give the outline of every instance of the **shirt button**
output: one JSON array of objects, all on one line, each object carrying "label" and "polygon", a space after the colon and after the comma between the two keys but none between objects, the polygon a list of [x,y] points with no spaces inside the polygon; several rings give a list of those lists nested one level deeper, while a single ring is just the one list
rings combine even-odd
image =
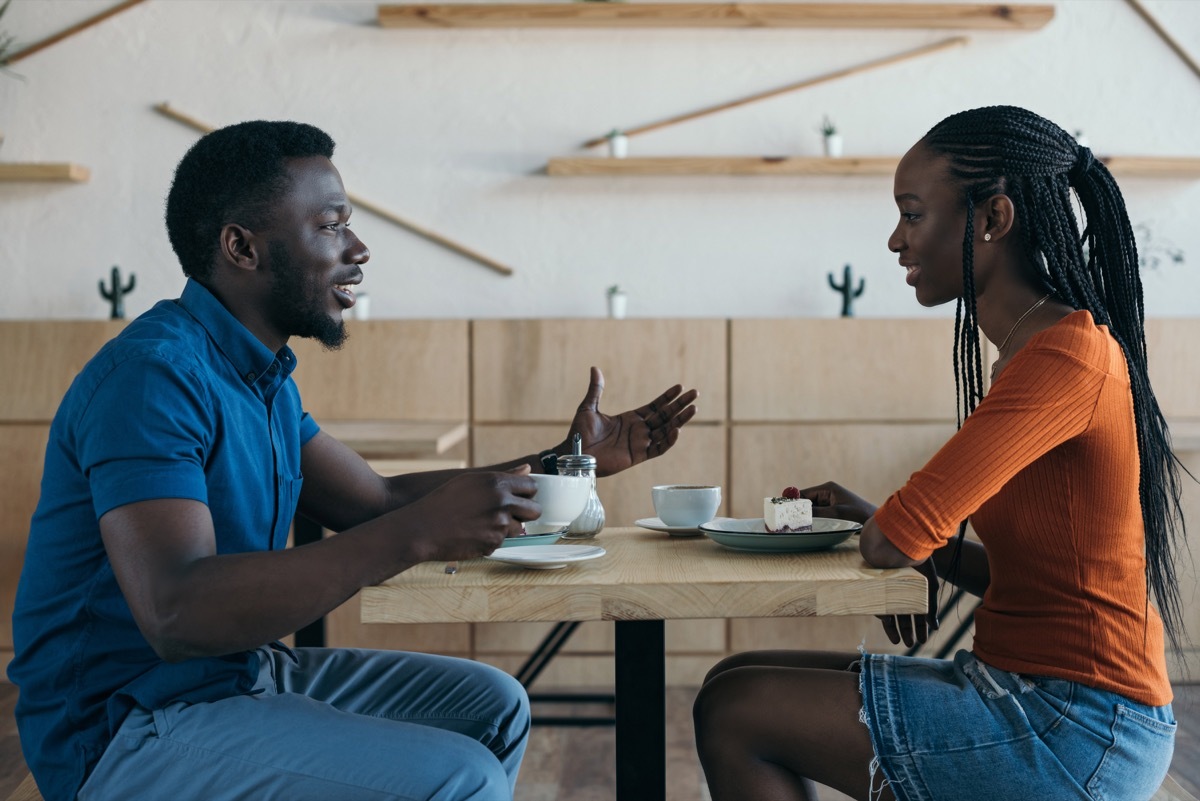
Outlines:
[{"label": "shirt button", "polygon": [[246,381],[253,382],[257,377],[255,373],[251,371],[246,373],[245,376]]}]

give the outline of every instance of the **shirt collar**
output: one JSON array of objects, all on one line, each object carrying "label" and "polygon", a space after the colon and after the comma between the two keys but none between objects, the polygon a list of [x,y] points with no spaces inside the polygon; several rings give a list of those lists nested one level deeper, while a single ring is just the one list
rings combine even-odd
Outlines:
[{"label": "shirt collar", "polygon": [[289,375],[296,365],[295,355],[286,344],[277,353],[273,353],[230,313],[208,289],[198,282],[189,278],[179,300],[179,305],[185,310],[207,331],[210,338],[226,357],[248,387],[259,384],[261,390]]}]

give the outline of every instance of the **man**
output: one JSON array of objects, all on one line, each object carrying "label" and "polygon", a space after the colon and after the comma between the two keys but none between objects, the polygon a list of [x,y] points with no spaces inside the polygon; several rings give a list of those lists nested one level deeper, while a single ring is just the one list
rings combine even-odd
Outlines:
[{"label": "man", "polygon": [[[41,497],[35,514],[14,614],[15,655],[8,673],[21,690],[16,714],[25,756],[47,801],[277,798],[293,800],[510,799],[529,730],[528,701],[521,686],[503,672],[467,660],[408,653],[286,648],[276,641],[337,607],[357,591],[424,561],[466,559],[489,553],[540,513],[529,471],[544,469],[536,454],[491,468],[382,478],[304,413],[291,373],[297,363],[287,343],[291,336],[312,337],[337,348],[346,337],[340,313],[351,306],[370,252],[348,226],[351,209],[331,158],[334,142],[315,127],[289,122],[249,122],[201,138],[179,164],[167,203],[168,233],[188,280],[180,299],[160,302],[99,351],[68,390],[51,428]],[[674,386],[648,405],[612,418],[598,411],[604,380],[597,369],[571,426],[606,475],[666,452],[694,412],[695,392]],[[296,510],[340,534],[300,548],[284,549],[290,522]]]}]

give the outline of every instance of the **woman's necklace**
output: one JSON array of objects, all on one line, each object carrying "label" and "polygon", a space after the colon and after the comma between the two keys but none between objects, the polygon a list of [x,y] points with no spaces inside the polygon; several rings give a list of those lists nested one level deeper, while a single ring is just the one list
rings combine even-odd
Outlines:
[{"label": "woman's necklace", "polygon": [[991,374],[992,380],[994,380],[997,366],[1013,336],[1025,320],[1051,297],[1051,293],[1048,293],[1033,304],[1019,317],[998,349],[998,357],[996,362],[992,365]]}]

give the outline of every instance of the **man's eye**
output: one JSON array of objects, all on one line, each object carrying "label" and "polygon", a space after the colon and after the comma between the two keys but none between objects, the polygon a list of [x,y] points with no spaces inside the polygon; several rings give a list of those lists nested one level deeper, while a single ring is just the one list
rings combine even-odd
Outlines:
[{"label": "man's eye", "polygon": [[908,222],[912,222],[918,219],[920,215],[916,213],[910,212],[901,212],[901,218]]}]

